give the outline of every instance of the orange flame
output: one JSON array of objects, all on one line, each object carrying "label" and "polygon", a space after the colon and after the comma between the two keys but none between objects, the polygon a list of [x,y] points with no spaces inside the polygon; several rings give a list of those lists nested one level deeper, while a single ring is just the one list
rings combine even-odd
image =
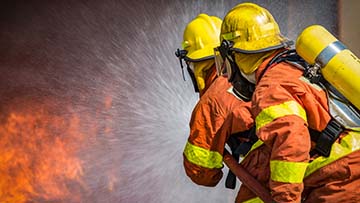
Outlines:
[{"label": "orange flame", "polygon": [[83,188],[82,175],[83,175],[82,162],[76,154],[81,147],[81,142],[84,137],[81,128],[80,117],[66,110],[67,107],[59,108],[66,113],[55,112],[54,109],[59,109],[50,102],[39,104],[32,102],[24,102],[28,104],[15,105],[16,101],[9,109],[7,113],[3,112],[0,118],[0,202],[5,203],[18,203],[43,201],[52,200],[66,200],[74,202],[80,202],[80,191],[77,195],[73,188]]}]

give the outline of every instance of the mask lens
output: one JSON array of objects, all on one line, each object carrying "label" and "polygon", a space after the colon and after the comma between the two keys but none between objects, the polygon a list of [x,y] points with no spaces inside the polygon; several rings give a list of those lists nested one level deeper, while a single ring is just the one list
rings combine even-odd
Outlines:
[{"label": "mask lens", "polygon": [[226,66],[228,66],[225,64],[229,63],[226,58],[224,62],[224,59],[221,54],[221,53],[218,48],[214,48],[215,62],[216,68],[216,72],[218,76],[225,75],[227,72]]},{"label": "mask lens", "polygon": [[195,72],[195,67],[193,62],[187,62],[188,66],[193,73]]},{"label": "mask lens", "polygon": [[232,74],[233,74],[231,63],[230,63],[228,58],[226,58],[224,64],[226,72],[228,78],[232,78]]},{"label": "mask lens", "polygon": [[217,75],[220,76],[224,74],[226,70],[225,64],[222,56],[218,48],[214,48],[215,63],[217,72]]}]

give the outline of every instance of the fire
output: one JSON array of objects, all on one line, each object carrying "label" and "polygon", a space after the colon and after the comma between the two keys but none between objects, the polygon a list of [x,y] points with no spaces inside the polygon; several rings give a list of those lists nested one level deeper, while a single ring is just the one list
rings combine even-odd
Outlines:
[{"label": "fire", "polygon": [[85,135],[82,129],[80,116],[73,112],[69,106],[57,104],[53,101],[25,101],[17,102],[15,101],[1,109],[0,122],[0,203],[17,203],[50,201],[61,202],[80,202],[80,198],[81,190],[85,190],[85,186],[82,179],[83,173],[83,162],[77,155]]}]

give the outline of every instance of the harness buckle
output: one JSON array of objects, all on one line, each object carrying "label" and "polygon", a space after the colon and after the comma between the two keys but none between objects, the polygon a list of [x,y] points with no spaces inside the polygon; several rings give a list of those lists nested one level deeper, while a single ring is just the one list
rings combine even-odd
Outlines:
[{"label": "harness buckle", "polygon": [[321,131],[316,143],[315,149],[318,154],[325,157],[329,157],[332,145],[338,138],[343,131],[344,130],[342,126],[334,119],[331,119],[329,123],[327,124],[326,128],[322,131]]}]

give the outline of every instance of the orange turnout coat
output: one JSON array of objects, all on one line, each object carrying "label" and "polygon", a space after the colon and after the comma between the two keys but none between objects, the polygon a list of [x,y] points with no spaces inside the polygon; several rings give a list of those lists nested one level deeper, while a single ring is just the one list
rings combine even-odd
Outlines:
[{"label": "orange turnout coat", "polygon": [[[358,186],[360,182],[360,133],[353,131],[344,131],[332,146],[329,157],[316,155],[310,156],[310,150],[314,149],[315,144],[312,140],[308,128],[319,131],[324,130],[331,118],[326,93],[318,86],[309,82],[303,75],[303,71],[288,63],[284,62],[270,66],[259,81],[259,77],[272,56],[262,63],[256,72],[257,81],[256,88],[252,100],[252,111],[255,119],[257,135],[259,139],[241,163],[249,172],[268,188],[275,202],[306,202],[310,203],[333,202],[360,202],[360,190]],[[249,189],[242,185],[235,202],[262,202]]]},{"label": "orange turnout coat", "polygon": [[[253,120],[250,111],[250,102],[245,102],[236,97],[230,90],[232,86],[228,81],[226,77],[220,76],[215,80],[201,97],[199,101],[196,105],[192,113],[191,119],[189,124],[190,128],[190,134],[183,153],[183,162],[186,173],[194,183],[205,186],[214,186],[219,182],[223,175],[221,170],[223,167],[223,153],[226,141],[230,133],[242,132],[249,129],[253,124]],[[220,133],[220,128],[229,129],[223,133],[229,133],[226,135]],[[230,121],[225,123],[228,126],[223,126],[226,118]],[[235,125],[232,123],[238,123]]]}]

